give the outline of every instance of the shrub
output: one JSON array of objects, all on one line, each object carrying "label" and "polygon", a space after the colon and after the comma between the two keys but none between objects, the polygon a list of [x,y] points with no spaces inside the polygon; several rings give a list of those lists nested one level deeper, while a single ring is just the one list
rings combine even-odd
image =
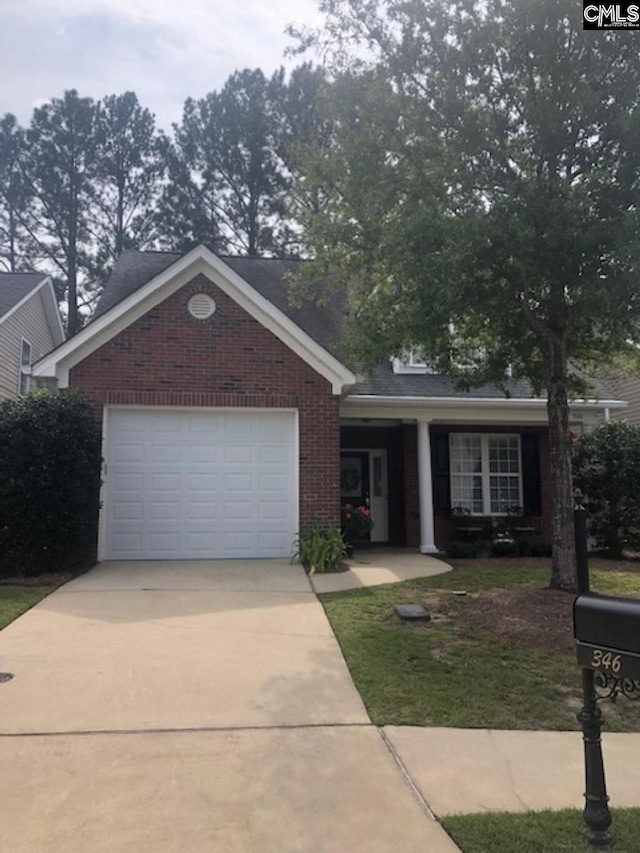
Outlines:
[{"label": "shrub", "polygon": [[87,567],[95,560],[99,502],[101,447],[100,431],[87,402],[76,392],[63,392],[56,396],[44,391],[28,395],[23,399],[0,402],[0,576],[38,575],[44,572],[70,570]]},{"label": "shrub", "polygon": [[626,546],[634,550],[640,550],[640,427],[628,424],[624,421],[609,421],[591,433],[583,436],[575,443],[573,455],[574,483],[586,495],[590,532],[601,540],[612,556],[620,556]]},{"label": "shrub", "polygon": [[462,541],[451,541],[446,546],[446,552],[448,556],[454,559],[466,559],[474,557],[477,546],[477,543]]},{"label": "shrub", "polygon": [[338,568],[340,561],[346,554],[346,547],[340,528],[323,528],[319,526],[315,526],[304,532],[300,533],[294,543],[294,559],[298,559],[310,574],[321,573]]},{"label": "shrub", "polygon": [[551,557],[552,548],[550,544],[538,538],[529,537],[525,537],[516,540],[518,551],[518,555],[522,557]]}]

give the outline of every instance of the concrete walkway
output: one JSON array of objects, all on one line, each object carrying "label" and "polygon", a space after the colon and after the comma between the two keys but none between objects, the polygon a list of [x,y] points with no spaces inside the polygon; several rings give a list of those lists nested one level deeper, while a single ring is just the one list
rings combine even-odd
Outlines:
[{"label": "concrete walkway", "polygon": [[435,820],[403,768],[384,733],[372,726],[350,677],[334,635],[302,569],[283,561],[104,564],[60,589],[0,633],[0,671],[14,673],[14,679],[0,686],[0,811],[3,849],[17,853],[254,853],[419,853],[453,853],[457,849]]},{"label": "concrete walkway", "polygon": [[311,579],[315,591],[320,593],[360,588],[397,582],[436,575],[451,571],[452,567],[442,560],[428,555],[424,555],[413,549],[374,547],[370,550],[357,551],[354,558],[346,561],[351,569],[347,572],[341,573],[315,574]]},{"label": "concrete walkway", "polygon": [[[506,731],[443,728],[386,727],[384,732],[407,772],[432,811],[438,816],[490,811],[520,811],[549,809],[584,808],[584,766],[582,736],[580,732]],[[603,732],[603,751],[608,791],[612,807],[640,807],[640,734],[607,733]]]}]

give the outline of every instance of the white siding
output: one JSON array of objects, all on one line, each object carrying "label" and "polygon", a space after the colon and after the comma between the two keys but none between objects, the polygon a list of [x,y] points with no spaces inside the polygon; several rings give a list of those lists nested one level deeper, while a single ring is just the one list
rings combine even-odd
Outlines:
[{"label": "white siding", "polygon": [[0,324],[0,400],[17,397],[21,342],[24,337],[32,345],[32,363],[52,350],[55,343],[45,311],[42,290],[38,290],[18,309]]}]

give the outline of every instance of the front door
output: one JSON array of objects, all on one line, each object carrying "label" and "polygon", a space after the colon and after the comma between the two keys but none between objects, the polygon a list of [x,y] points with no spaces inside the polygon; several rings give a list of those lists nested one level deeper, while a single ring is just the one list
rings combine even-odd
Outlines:
[{"label": "front door", "polygon": [[374,542],[386,542],[388,538],[388,508],[386,450],[343,450],[341,454],[341,506],[349,503],[355,506],[364,505],[370,507],[374,520],[374,525],[369,538]]}]

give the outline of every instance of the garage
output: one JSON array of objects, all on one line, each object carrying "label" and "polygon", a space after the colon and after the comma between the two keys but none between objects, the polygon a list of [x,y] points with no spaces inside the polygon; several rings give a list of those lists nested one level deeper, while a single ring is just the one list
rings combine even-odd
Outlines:
[{"label": "garage", "polygon": [[243,409],[239,410],[122,408],[108,407],[106,411],[104,495],[101,524],[101,550],[103,559],[130,560],[288,557],[298,526],[298,432],[296,411]]}]

